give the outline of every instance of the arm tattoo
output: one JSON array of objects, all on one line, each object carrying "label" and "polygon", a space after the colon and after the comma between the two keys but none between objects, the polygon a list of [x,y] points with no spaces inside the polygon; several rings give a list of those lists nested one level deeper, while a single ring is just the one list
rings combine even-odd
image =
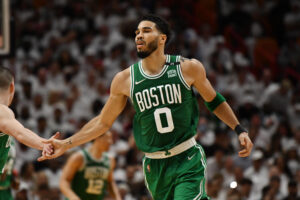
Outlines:
[{"label": "arm tattoo", "polygon": [[65,143],[71,145],[72,144],[72,140],[70,139]]},{"label": "arm tattoo", "polygon": [[180,61],[183,62],[187,60],[189,60],[189,59],[182,57],[180,57]]}]

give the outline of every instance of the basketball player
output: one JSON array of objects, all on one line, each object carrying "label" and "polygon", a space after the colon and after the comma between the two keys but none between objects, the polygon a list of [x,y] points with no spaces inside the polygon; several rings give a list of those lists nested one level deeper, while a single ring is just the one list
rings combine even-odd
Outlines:
[{"label": "basketball player", "polygon": [[112,125],[114,121],[124,108],[129,96],[136,112],[133,125],[135,141],[139,149],[146,153],[143,162],[146,184],[154,200],[189,200],[208,199],[205,189],[205,179],[206,161],[203,149],[194,139],[198,122],[198,108],[196,99],[193,94],[192,87],[196,88],[206,103],[207,108],[237,133],[240,143],[243,148],[238,155],[242,157],[249,156],[253,145],[246,130],[242,127],[224,97],[215,91],[206,77],[205,67],[196,59],[187,59],[180,56],[171,56],[164,53],[165,44],[169,41],[170,32],[168,24],[162,19],[156,16],[150,15],[143,18],[137,26],[135,39],[138,55],[141,59],[139,62],[120,72],[113,79],[109,98],[100,114],[89,122],[76,134],[64,140],[51,139],[46,142],[52,144],[55,150],[53,155],[40,157],[39,160],[56,157],[62,154],[68,149],[91,140],[106,132]]},{"label": "basketball player", "polygon": [[108,156],[107,152],[112,141],[112,136],[110,132],[108,132],[103,135],[96,138],[92,145],[88,149],[84,149],[77,152],[72,155],[68,160],[63,170],[62,175],[60,181],[60,188],[62,192],[68,200],[102,200],[106,195],[107,188],[109,190],[110,194],[113,198],[117,200],[122,200],[118,190],[113,178],[113,171],[115,163],[114,159]]},{"label": "basketball player", "polygon": [[[2,174],[4,166],[7,160],[10,147],[10,136],[12,136],[22,143],[30,147],[35,148],[40,150],[44,150],[43,153],[52,154],[53,150],[51,145],[42,143],[45,139],[40,137],[31,131],[23,127],[23,125],[18,122],[15,118],[13,111],[8,107],[11,103],[13,99],[14,93],[15,92],[14,81],[12,73],[6,68],[0,66],[0,174]],[[57,138],[58,134],[53,137]]]}]

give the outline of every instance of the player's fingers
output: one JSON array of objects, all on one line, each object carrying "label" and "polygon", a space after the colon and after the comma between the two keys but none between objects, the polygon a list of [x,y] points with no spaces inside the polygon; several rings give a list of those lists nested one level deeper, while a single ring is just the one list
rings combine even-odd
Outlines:
[{"label": "player's fingers", "polygon": [[39,162],[49,159],[51,159],[55,158],[54,154],[50,154],[52,155],[46,153],[45,151],[45,154],[41,156],[37,159]]},{"label": "player's fingers", "polygon": [[40,162],[43,161],[47,159],[46,156],[42,155],[44,156],[40,156],[37,160]]},{"label": "player's fingers", "polygon": [[250,139],[248,138],[245,139],[246,143],[246,148],[250,155],[253,145]]},{"label": "player's fingers", "polygon": [[239,156],[242,157],[246,157],[250,154],[249,153],[246,149],[239,151]]},{"label": "player's fingers", "polygon": [[53,152],[53,149],[49,146],[47,147],[45,147],[43,151],[44,152],[45,150],[45,153],[50,154],[54,153]]},{"label": "player's fingers", "polygon": [[60,132],[56,132],[55,135],[52,136],[51,139],[58,139],[60,136]]},{"label": "player's fingers", "polygon": [[43,151],[42,154],[42,156],[47,158],[47,157],[51,155],[51,153],[50,155],[47,151]]},{"label": "player's fingers", "polygon": [[243,146],[245,146],[246,142],[245,143],[245,138],[243,136],[240,140],[240,144]]},{"label": "player's fingers", "polygon": [[53,142],[53,140],[51,139],[47,140],[43,140],[42,143],[47,144],[52,144]]}]

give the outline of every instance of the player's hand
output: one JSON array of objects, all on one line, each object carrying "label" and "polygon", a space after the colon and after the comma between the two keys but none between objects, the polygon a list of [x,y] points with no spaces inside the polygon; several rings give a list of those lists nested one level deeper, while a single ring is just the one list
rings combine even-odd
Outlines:
[{"label": "player's hand", "polygon": [[240,134],[239,137],[240,145],[244,148],[240,151],[239,152],[239,156],[241,157],[245,157],[249,156],[252,150],[253,145],[251,139],[249,137],[247,132],[244,132]]},{"label": "player's hand", "polygon": [[[51,155],[54,151],[53,146],[50,144],[43,144],[43,148],[42,155]],[[57,133],[49,139],[54,138],[56,139],[60,137],[60,133],[59,132],[55,132]]]},{"label": "player's hand", "polygon": [[65,144],[64,144],[63,140],[61,140],[57,139],[57,134],[56,134],[49,139],[50,140],[43,141],[44,145],[51,145],[53,148],[53,152],[50,154],[48,154],[43,151],[42,156],[38,158],[38,161],[43,161],[47,159],[52,159],[58,157],[64,153],[67,149]]}]

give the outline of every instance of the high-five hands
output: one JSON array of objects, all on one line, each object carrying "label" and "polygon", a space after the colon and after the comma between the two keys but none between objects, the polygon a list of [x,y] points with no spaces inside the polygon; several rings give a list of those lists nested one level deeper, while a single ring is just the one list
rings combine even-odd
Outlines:
[{"label": "high-five hands", "polygon": [[240,134],[239,137],[240,145],[244,148],[240,151],[239,152],[239,156],[242,157],[246,157],[250,155],[252,150],[253,145],[250,138],[249,137],[247,132],[244,132]]},{"label": "high-five hands", "polygon": [[[44,142],[43,147],[42,154],[43,156],[50,155],[54,152],[53,146],[50,144],[45,144]],[[54,136],[50,137],[53,138],[59,138],[60,134],[59,132],[56,132]]]},{"label": "high-five hands", "polygon": [[[63,140],[59,140],[59,133],[57,132],[56,134],[49,139],[45,141],[43,141],[44,145],[44,149],[42,154],[43,155],[36,160],[41,161],[43,161],[48,159],[52,159],[57,157],[61,155],[67,150],[66,145],[64,145]],[[49,151],[49,145],[52,149],[52,151]]]}]

